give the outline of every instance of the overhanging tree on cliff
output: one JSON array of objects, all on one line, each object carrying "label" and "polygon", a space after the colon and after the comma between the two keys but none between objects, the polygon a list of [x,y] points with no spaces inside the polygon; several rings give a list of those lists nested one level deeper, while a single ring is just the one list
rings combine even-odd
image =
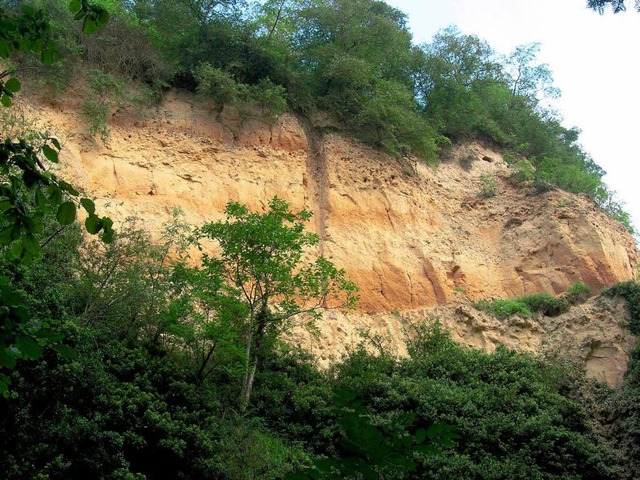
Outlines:
[{"label": "overhanging tree on cliff", "polygon": [[225,209],[227,220],[206,224],[198,230],[197,237],[215,240],[221,250],[218,256],[204,255],[202,273],[212,279],[221,279],[224,285],[219,294],[233,298],[245,305],[246,314],[235,319],[235,325],[244,340],[244,363],[240,402],[241,409],[245,410],[249,402],[257,369],[270,344],[294,325],[301,314],[307,314],[311,323],[319,317],[321,308],[331,305],[337,307],[352,307],[357,300],[355,285],[345,279],[345,273],[322,256],[308,262],[303,261],[307,249],[318,244],[320,238],[315,234],[305,231],[304,224],[313,214],[305,210],[295,213],[290,211],[288,202],[275,197],[270,202],[266,213],[251,213],[245,205],[230,202]]},{"label": "overhanging tree on cliff", "polygon": [[[626,10],[625,0],[588,0],[587,3],[588,7],[596,11],[601,14],[603,14],[607,6],[611,6],[614,13],[618,13]],[[640,12],[640,0],[635,0],[634,7],[636,10]]]}]

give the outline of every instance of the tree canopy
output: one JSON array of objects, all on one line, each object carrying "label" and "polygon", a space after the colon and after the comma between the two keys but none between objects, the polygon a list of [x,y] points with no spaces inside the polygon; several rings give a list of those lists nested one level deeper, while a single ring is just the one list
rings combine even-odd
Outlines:
[{"label": "tree canopy", "polygon": [[[588,7],[602,14],[606,11],[607,7],[611,7],[613,13],[618,13],[622,12],[626,10],[626,0],[588,0],[587,3]],[[640,2],[637,0],[635,0],[634,8],[640,12]]]}]

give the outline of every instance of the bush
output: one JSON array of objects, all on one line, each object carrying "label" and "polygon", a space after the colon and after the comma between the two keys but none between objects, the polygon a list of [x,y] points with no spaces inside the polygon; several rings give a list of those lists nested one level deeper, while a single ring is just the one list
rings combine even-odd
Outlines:
[{"label": "bush", "polygon": [[198,94],[212,101],[216,107],[222,107],[226,104],[230,104],[236,102],[240,95],[240,88],[239,84],[231,74],[219,68],[214,68],[210,63],[201,63],[193,72],[195,78],[197,82],[197,90]]},{"label": "bush", "polygon": [[583,283],[578,281],[572,284],[568,287],[566,292],[567,294],[566,298],[568,302],[575,305],[576,304],[584,302],[591,294],[589,287]]},{"label": "bush", "polygon": [[483,198],[487,199],[497,196],[497,186],[495,180],[491,177],[487,175],[483,175],[480,180],[481,180],[481,190],[479,195]]},{"label": "bush", "polygon": [[529,308],[532,312],[547,316],[556,316],[566,312],[569,308],[569,303],[566,299],[553,296],[547,293],[538,293],[535,294],[524,296],[517,299]]},{"label": "bush", "polygon": [[501,347],[493,354],[461,347],[452,341],[449,334],[440,327],[425,323],[416,326],[415,338],[408,342],[410,358],[399,361],[388,355],[376,356],[357,349],[335,368],[336,383],[357,393],[371,412],[371,423],[381,429],[393,429],[405,415],[413,415],[414,428],[424,428],[437,422],[457,426],[461,437],[453,448],[445,450],[440,455],[421,455],[417,457],[418,470],[402,478],[445,478],[455,480],[497,478],[566,479],[572,478],[615,479],[618,473],[615,454],[597,433],[583,406],[571,397],[563,381],[565,373],[528,355],[519,354]]},{"label": "bush", "polygon": [[104,141],[109,136],[109,118],[115,111],[120,110],[126,111],[129,116],[140,118],[144,116],[145,108],[154,103],[154,94],[152,90],[143,86],[136,86],[130,81],[122,79],[98,69],[91,69],[86,72],[87,90],[86,100],[81,104],[81,112],[88,123],[91,135],[100,135]]},{"label": "bush", "polygon": [[512,299],[504,300],[481,301],[474,304],[477,309],[483,311],[500,319],[504,319],[517,314],[532,317],[536,314],[540,314],[546,316],[556,316],[569,310],[569,303],[566,299],[553,297],[547,293],[538,293]]},{"label": "bush", "polygon": [[266,78],[260,80],[250,91],[252,100],[260,107],[264,119],[271,122],[286,111],[287,107],[286,89],[280,85],[275,85],[270,79]]},{"label": "bush", "polygon": [[529,161],[525,160],[518,160],[513,167],[514,170],[510,177],[510,178],[515,184],[520,185],[530,182],[534,179],[535,171],[533,167]]},{"label": "bush", "polygon": [[629,328],[632,333],[636,335],[640,335],[640,285],[634,281],[629,281],[616,284],[602,292],[603,296],[613,297],[618,296],[623,298],[627,303],[627,309],[630,317],[629,324]]},{"label": "bush", "polygon": [[197,83],[197,92],[205,99],[212,102],[219,115],[226,104],[235,106],[242,118],[247,118],[252,107],[258,106],[265,120],[272,122],[280,115],[285,112],[287,107],[286,94],[284,87],[274,84],[269,78],[263,78],[255,85],[244,84],[237,81],[233,75],[222,69],[213,67],[210,63],[201,63],[193,73]]},{"label": "bush", "polygon": [[104,141],[108,137],[110,132],[109,127],[110,110],[107,104],[103,102],[95,100],[87,100],[81,104],[81,112],[89,124],[89,131],[92,136],[99,135]]},{"label": "bush", "polygon": [[533,316],[532,312],[521,302],[517,300],[498,300],[489,301],[483,300],[475,303],[474,307],[500,319],[505,319],[514,315],[518,314],[529,317]]}]

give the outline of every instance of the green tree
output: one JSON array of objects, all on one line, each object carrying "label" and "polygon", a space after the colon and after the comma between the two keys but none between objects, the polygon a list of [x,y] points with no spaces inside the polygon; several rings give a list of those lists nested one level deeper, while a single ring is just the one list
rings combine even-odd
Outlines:
[{"label": "green tree", "polygon": [[513,96],[523,96],[531,100],[534,106],[540,97],[557,98],[560,96],[560,90],[553,86],[553,79],[552,74],[547,64],[536,64],[536,58],[540,48],[540,43],[533,43],[525,45],[519,45],[507,59],[505,66],[511,84],[511,88]]},{"label": "green tree", "polygon": [[196,234],[200,239],[207,238],[216,241],[220,249],[219,256],[203,255],[203,272],[211,279],[219,278],[223,283],[221,290],[228,298],[237,299],[246,307],[246,314],[235,319],[242,334],[244,346],[244,365],[240,401],[241,409],[246,409],[250,399],[256,372],[269,344],[294,325],[294,320],[302,314],[308,314],[312,320],[318,318],[323,306],[350,307],[356,303],[356,286],[345,279],[345,272],[336,268],[331,262],[323,257],[318,257],[315,261],[304,263],[303,258],[307,248],[317,245],[320,240],[316,234],[305,232],[304,225],[311,217],[311,213],[305,210],[295,213],[289,210],[288,202],[275,197],[269,203],[269,210],[263,214],[250,212],[247,207],[238,203],[229,203],[226,208],[227,220],[207,224],[200,228]]},{"label": "green tree", "polygon": [[[612,9],[613,13],[617,13],[622,12],[626,10],[626,4],[625,0],[587,0],[587,6],[601,14],[605,12],[606,8],[610,6]],[[635,9],[640,12],[640,2],[637,0],[635,2]]]}]

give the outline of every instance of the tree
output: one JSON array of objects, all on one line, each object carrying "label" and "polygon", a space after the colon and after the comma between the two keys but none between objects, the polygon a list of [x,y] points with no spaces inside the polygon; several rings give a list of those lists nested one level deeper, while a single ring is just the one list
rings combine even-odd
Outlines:
[{"label": "tree", "polygon": [[515,50],[508,58],[505,65],[511,84],[511,88],[513,96],[524,96],[535,105],[540,97],[557,98],[561,95],[559,89],[553,86],[553,79],[552,74],[547,64],[535,64],[536,57],[540,49],[540,43],[533,43],[525,45],[520,45]]},{"label": "tree", "polygon": [[[601,14],[603,14],[605,10],[610,5],[614,13],[618,13],[626,10],[625,0],[587,0],[587,7],[596,11]],[[640,0],[635,0],[635,9],[640,12]]]},{"label": "tree", "polygon": [[270,343],[292,327],[301,314],[307,314],[312,322],[320,316],[320,310],[331,302],[334,307],[352,307],[356,301],[356,286],[345,279],[345,272],[336,268],[329,260],[319,256],[314,262],[303,263],[303,258],[307,248],[317,245],[320,238],[315,234],[304,231],[304,223],[312,217],[311,212],[304,210],[293,214],[286,201],[275,197],[269,202],[269,210],[263,214],[250,212],[246,206],[238,203],[229,203],[226,208],[227,220],[206,224],[195,235],[201,239],[206,238],[216,241],[220,249],[219,256],[204,255],[202,272],[214,281],[217,277],[223,281],[219,293],[244,304],[244,315],[240,315],[241,308],[234,309],[239,315],[234,319],[244,341],[244,363],[240,402],[241,409],[245,410],[249,402],[257,369]]}]

